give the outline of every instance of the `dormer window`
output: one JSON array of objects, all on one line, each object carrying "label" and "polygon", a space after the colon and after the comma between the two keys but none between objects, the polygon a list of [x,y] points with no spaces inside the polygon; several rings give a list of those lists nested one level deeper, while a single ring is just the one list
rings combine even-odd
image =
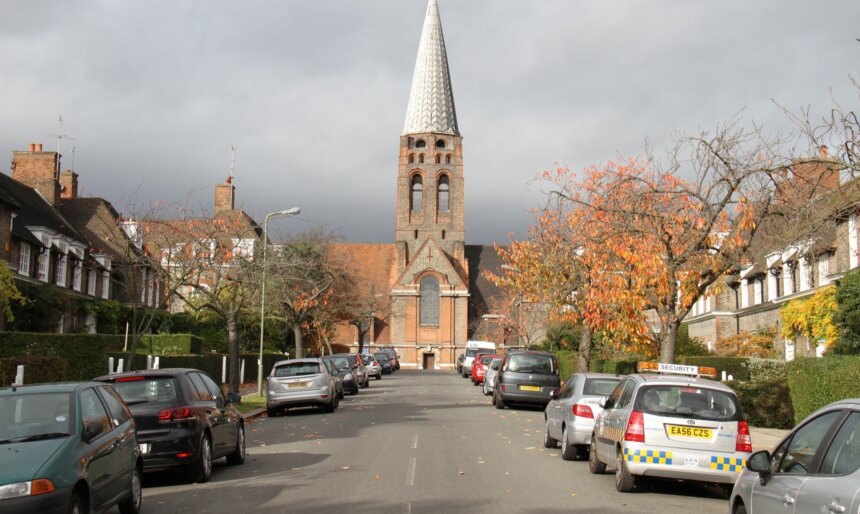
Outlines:
[{"label": "dormer window", "polygon": [[421,176],[417,174],[413,176],[411,186],[411,210],[414,212],[420,212],[422,208],[423,194],[423,185]]}]

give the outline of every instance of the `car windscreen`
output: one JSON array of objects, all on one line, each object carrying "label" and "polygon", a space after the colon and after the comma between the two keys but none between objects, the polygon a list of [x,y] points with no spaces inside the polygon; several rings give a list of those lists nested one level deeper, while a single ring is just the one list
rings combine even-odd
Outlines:
[{"label": "car windscreen", "polygon": [[381,363],[386,362],[388,362],[390,360],[388,356],[385,354],[380,354],[375,354],[376,359]]},{"label": "car windscreen", "polygon": [[553,374],[556,372],[553,357],[547,355],[527,354],[515,354],[510,356],[507,364],[506,371],[521,373]]},{"label": "car windscreen", "polygon": [[465,354],[467,358],[470,357],[474,357],[477,355],[478,351],[478,349],[471,348],[466,350],[466,354]]},{"label": "car windscreen", "polygon": [[695,385],[654,385],[642,387],[639,392],[635,408],[645,413],[659,416],[720,421],[734,421],[740,419],[740,410],[737,399],[734,394],[728,392]]},{"label": "car windscreen", "polygon": [[327,359],[334,364],[337,369],[351,369],[352,365],[349,359],[342,357],[336,357]]},{"label": "car windscreen", "polygon": [[592,395],[609,396],[621,380],[619,379],[592,378],[590,379],[586,379],[583,389],[583,395]]},{"label": "car windscreen", "polygon": [[364,356],[363,359],[364,364],[367,365],[371,365],[376,362],[376,361],[375,357],[371,356]]},{"label": "car windscreen", "polygon": [[150,377],[136,376],[132,377],[120,377],[111,384],[128,405],[132,405],[150,402],[172,402],[177,398],[178,392],[177,378],[172,377]]},{"label": "car windscreen", "polygon": [[317,374],[322,372],[322,368],[320,364],[316,362],[296,362],[282,365],[276,367],[273,372],[273,377],[291,377],[312,375]]},{"label": "car windscreen", "polygon": [[486,357],[482,357],[480,362],[481,362],[482,365],[487,365],[493,361],[494,359],[494,357],[490,356]]},{"label": "car windscreen", "polygon": [[74,414],[74,405],[72,393],[64,392],[58,393],[25,393],[0,396],[0,444],[7,444],[53,438],[65,437],[73,432]]}]

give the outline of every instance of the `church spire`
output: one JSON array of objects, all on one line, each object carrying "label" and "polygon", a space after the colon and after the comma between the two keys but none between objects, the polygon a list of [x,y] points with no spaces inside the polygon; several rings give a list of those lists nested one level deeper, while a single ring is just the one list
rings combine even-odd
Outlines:
[{"label": "church spire", "polygon": [[444,40],[438,6],[436,0],[429,0],[427,12],[420,41],[404,129],[404,134],[435,132],[459,136],[452,89]]}]

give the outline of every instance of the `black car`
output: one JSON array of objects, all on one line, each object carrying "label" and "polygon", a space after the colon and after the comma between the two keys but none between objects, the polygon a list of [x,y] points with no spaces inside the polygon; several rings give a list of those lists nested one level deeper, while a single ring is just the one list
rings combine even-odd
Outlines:
[{"label": "black car", "polygon": [[504,409],[507,404],[527,404],[545,406],[550,400],[550,392],[560,387],[559,371],[556,357],[549,352],[516,350],[507,352],[500,364],[495,383],[493,401],[497,409]]},{"label": "black car", "polygon": [[338,373],[337,366],[330,360],[325,360],[321,358],[321,361],[335,381],[335,394],[337,397],[337,399],[344,399],[344,393],[343,376]]},{"label": "black car", "polygon": [[211,476],[213,459],[226,457],[228,465],[244,464],[246,443],[243,417],[232,405],[240,400],[239,394],[231,393],[225,397],[220,388],[206,373],[195,369],[161,369],[123,373],[100,377],[95,380],[112,384],[129,407],[137,427],[137,437],[144,460],[144,472],[173,468],[183,469],[190,482],[207,482]]},{"label": "black car", "polygon": [[348,392],[352,395],[358,394],[359,390],[359,382],[356,371],[352,365],[354,361],[347,356],[338,355],[321,356],[321,360],[332,365],[336,373],[342,380],[342,392]]},{"label": "black car", "polygon": [[389,353],[379,352],[374,354],[374,356],[379,363],[382,368],[382,373],[386,375],[393,373],[393,369]]}]

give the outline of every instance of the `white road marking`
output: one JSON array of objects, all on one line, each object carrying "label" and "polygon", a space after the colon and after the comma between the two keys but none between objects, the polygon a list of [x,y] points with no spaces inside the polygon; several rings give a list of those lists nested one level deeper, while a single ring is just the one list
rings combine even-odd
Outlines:
[{"label": "white road marking", "polygon": [[417,460],[415,457],[411,457],[409,463],[409,467],[407,473],[407,485],[412,486],[414,485],[415,473]]},{"label": "white road marking", "polygon": [[410,501],[407,506],[407,514],[411,514],[412,510],[412,504]]},{"label": "white road marking", "polygon": [[417,449],[418,443],[418,434],[416,433],[413,438],[412,445],[412,449]]}]

